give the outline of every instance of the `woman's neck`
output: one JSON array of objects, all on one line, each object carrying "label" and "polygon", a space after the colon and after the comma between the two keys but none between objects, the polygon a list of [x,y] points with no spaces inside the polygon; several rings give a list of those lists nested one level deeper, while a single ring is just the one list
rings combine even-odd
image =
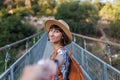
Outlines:
[{"label": "woman's neck", "polygon": [[53,47],[54,50],[57,50],[63,47],[62,45],[58,44],[54,44]]}]

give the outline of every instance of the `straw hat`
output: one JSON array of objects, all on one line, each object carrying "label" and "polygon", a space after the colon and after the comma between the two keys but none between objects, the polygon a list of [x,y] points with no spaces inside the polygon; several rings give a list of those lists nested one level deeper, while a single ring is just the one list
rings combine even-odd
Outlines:
[{"label": "straw hat", "polygon": [[72,35],[70,31],[69,26],[65,21],[61,20],[47,20],[45,23],[45,29],[47,33],[52,25],[56,25],[60,27],[65,33],[68,37],[69,39],[69,43],[73,42],[72,41]]}]

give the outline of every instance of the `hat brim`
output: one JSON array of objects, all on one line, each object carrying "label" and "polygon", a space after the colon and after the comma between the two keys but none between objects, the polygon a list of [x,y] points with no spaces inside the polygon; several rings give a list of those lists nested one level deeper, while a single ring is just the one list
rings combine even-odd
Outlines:
[{"label": "hat brim", "polygon": [[67,27],[64,27],[66,26],[57,20],[47,20],[45,23],[45,30],[47,33],[52,25],[56,25],[60,27],[65,33],[68,37],[69,39],[69,43],[73,42],[72,41],[72,35],[70,31]]}]

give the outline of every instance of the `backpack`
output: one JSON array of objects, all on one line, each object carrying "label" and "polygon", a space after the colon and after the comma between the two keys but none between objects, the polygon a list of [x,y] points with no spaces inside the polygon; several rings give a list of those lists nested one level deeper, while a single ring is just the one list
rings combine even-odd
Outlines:
[{"label": "backpack", "polygon": [[[69,54],[68,54],[70,58],[70,62],[69,71],[68,79],[71,80],[85,80],[84,75],[80,66],[77,62],[72,56],[72,51],[69,51]],[[58,67],[57,73],[60,74],[61,74],[61,72],[59,68]],[[59,80],[63,80],[62,77],[62,75],[58,76],[59,78]],[[52,55],[53,59],[56,57],[56,54],[54,54]]]},{"label": "backpack", "polygon": [[69,76],[68,75],[69,80],[85,80],[84,75],[80,66],[72,56],[72,51],[70,51],[69,54],[70,59],[70,63]]}]

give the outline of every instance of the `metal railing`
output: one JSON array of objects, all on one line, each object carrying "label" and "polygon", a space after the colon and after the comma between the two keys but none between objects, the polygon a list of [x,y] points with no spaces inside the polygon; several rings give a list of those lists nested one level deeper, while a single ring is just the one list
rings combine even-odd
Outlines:
[{"label": "metal railing", "polygon": [[[117,69],[111,66],[113,64],[112,61],[112,57],[113,59],[112,55],[117,54],[117,52],[113,51],[115,52],[112,52],[113,48],[112,50],[111,47],[116,46],[119,50],[120,48],[120,44],[118,44],[108,41],[110,42],[106,41],[102,41],[102,40],[89,37],[81,35],[74,33],[72,33],[74,37],[74,38],[73,42],[74,40],[77,44],[76,45],[75,43],[71,45],[76,47],[72,49],[74,50],[72,51],[76,51],[73,53],[77,53],[79,54],[74,54],[75,58],[81,64],[87,75],[89,75],[89,79],[87,80],[90,80],[90,78],[93,80],[120,80],[120,71]],[[100,44],[100,42],[103,46],[104,44],[104,51],[101,51],[103,50],[99,47],[99,49],[98,50],[94,50],[97,48],[95,47],[98,47],[97,43],[98,44]],[[105,54],[107,54],[109,59],[109,62],[107,63],[103,61],[103,60],[105,56]],[[102,54],[102,58],[101,59],[97,57],[96,58],[97,54],[100,54],[97,56],[101,56]],[[94,45],[91,46],[88,44],[92,43],[92,40]],[[97,46],[94,47],[92,46],[96,45],[97,45]],[[93,50],[92,50],[88,48],[92,48]],[[98,52],[96,51],[101,50]],[[119,53],[120,49],[119,51],[117,50]],[[108,56],[111,55],[110,57]]]},{"label": "metal railing", "polygon": [[72,33],[74,37],[74,40],[73,41],[75,42],[80,46],[85,49],[89,51],[106,62],[111,65],[112,65],[120,70],[120,68],[116,66],[114,66],[116,60],[119,59],[120,55],[119,53],[120,51],[120,44],[118,43],[112,42],[109,40],[103,40],[95,38],[82,35],[74,33]]},{"label": "metal railing", "polygon": [[[70,45],[66,46],[68,50],[72,50],[73,54],[73,56],[80,65],[82,68],[85,75],[86,80],[120,80],[120,71],[116,69],[110,65],[106,63],[94,55],[90,52],[80,46],[74,42],[73,41]],[[19,77],[24,66],[26,66],[26,65],[35,63],[40,59],[42,58],[45,53],[49,53],[49,51],[44,51],[47,49],[53,48],[49,45],[48,47],[47,39],[47,35],[45,33],[38,42],[25,53],[27,54],[25,54],[21,57],[8,69],[0,76],[0,80],[6,80],[4,79],[11,80],[17,80]]]},{"label": "metal railing", "polygon": [[43,41],[48,39],[44,39],[48,37],[46,36],[42,36],[40,40],[39,38],[39,42],[38,40],[29,50],[25,52],[25,54],[20,57],[15,63],[10,66],[10,68],[9,68],[1,75],[0,76],[0,80],[18,80],[19,77],[23,68],[24,68],[24,66],[35,63],[36,62],[43,56],[43,52],[45,48],[46,42],[47,41]]},{"label": "metal railing", "polygon": [[[40,36],[43,32],[42,31],[40,32],[35,34],[31,36],[27,37],[26,38],[15,42],[7,45],[5,46],[0,48],[0,56],[1,54],[3,58],[4,56],[4,61],[2,57],[2,59],[0,57],[1,62],[2,60],[4,64],[3,66],[2,64],[0,67],[2,67],[4,66],[4,70],[2,69],[1,68],[1,73],[2,71],[7,70],[7,69],[10,65],[9,61],[10,62],[14,62],[12,61],[18,59],[22,54],[23,52],[23,54],[33,45],[39,40]],[[20,53],[20,51],[19,47],[20,49],[22,46],[22,50]],[[18,55],[19,54],[21,55]],[[16,59],[15,58],[16,56]]]}]

